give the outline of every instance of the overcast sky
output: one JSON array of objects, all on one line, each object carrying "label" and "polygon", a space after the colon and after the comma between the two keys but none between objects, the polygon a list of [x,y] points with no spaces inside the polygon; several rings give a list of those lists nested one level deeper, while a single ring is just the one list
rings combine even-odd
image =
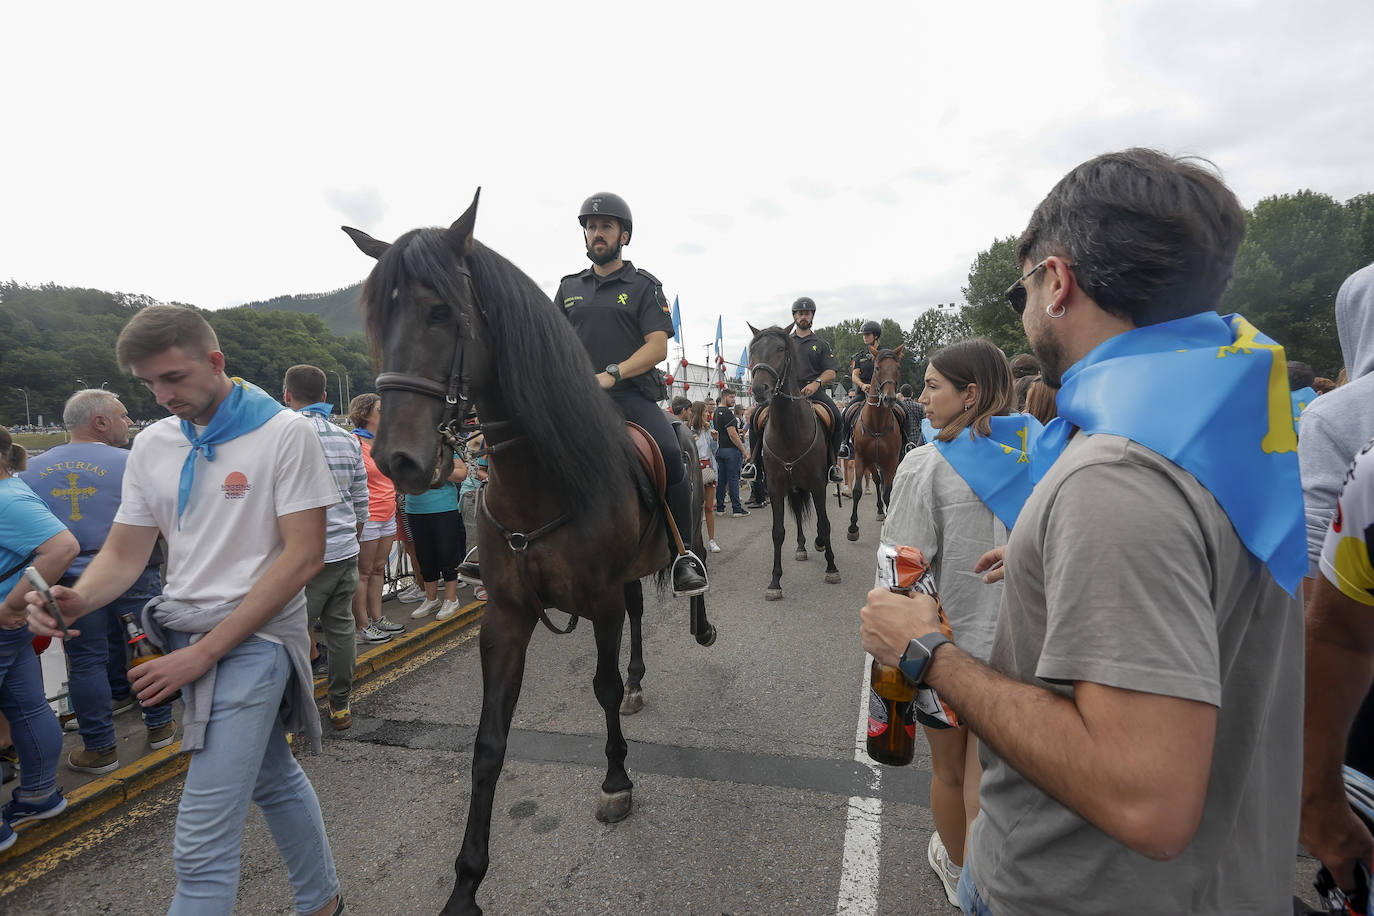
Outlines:
[{"label": "overcast sky", "polygon": [[0,143],[0,277],[124,291],[216,309],[282,294],[329,291],[361,280],[372,265],[337,228],[345,222],[388,241],[415,226],[449,224],[482,186],[477,235],[552,292],[561,276],[587,266],[575,214],[583,198],[601,189],[619,192],[633,206],[636,233],[626,254],[680,297],[688,355],[698,362],[724,313],[726,358],[736,360],[753,324],[785,323],[791,300],[805,293],[818,301],[818,326],[849,317],[893,317],[905,326],[932,304],[958,300],[973,258],[997,237],[1020,232],[1033,206],[1068,168],[1101,152],[1139,144],[1212,158],[1244,204],[1309,187],[1342,200],[1374,189],[1374,4],[1367,0],[1154,0],[1131,3],[702,2],[692,3],[273,3],[6,3],[0,11],[4,141]]}]

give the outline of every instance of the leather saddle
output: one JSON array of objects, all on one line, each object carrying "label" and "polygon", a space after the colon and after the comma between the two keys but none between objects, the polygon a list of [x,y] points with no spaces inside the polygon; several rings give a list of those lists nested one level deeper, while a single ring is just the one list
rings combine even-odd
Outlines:
[{"label": "leather saddle", "polygon": [[[906,438],[906,434],[908,418],[904,409],[899,405],[893,405],[890,409],[899,428],[902,432],[903,438]],[[864,402],[860,400],[847,405],[844,413],[847,422],[853,425],[857,425],[857,418],[863,407]]]},{"label": "leather saddle", "polygon": [[[833,418],[827,407],[822,403],[811,401],[810,405],[826,430],[831,431],[833,424]],[[770,411],[770,406],[756,408],[755,417],[758,429],[762,430],[767,421]]]},{"label": "leather saddle", "polygon": [[658,497],[662,498],[666,492],[666,466],[661,452],[652,436],[643,428],[634,422],[625,420],[626,430],[640,463],[653,486]]}]

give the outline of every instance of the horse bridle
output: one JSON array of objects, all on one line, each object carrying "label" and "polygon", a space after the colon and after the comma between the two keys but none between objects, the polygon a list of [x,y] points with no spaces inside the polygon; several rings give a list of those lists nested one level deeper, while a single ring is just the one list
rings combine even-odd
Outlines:
[{"label": "horse bridle", "polygon": [[[871,388],[865,400],[865,405],[881,407],[881,393],[888,385],[892,386],[895,397],[896,379],[887,379],[879,386],[877,399],[875,399]],[[885,425],[882,430],[875,432],[867,427],[862,418],[862,410],[856,420],[862,429],[873,438],[879,438],[896,425],[896,417],[891,415],[889,424]],[[874,374],[876,375],[878,363],[889,357],[900,362],[894,350],[880,350],[874,362]]]},{"label": "horse bridle", "polygon": [[[375,388],[378,394],[388,391],[405,391],[419,394],[443,401],[446,405],[437,428],[442,441],[454,451],[459,451],[463,444],[460,427],[462,417],[458,416],[459,404],[470,401],[463,380],[464,338],[460,327],[455,337],[454,348],[447,384],[442,384],[422,376],[398,372],[384,372],[376,375]],[[456,269],[465,279],[470,291],[472,286],[471,272],[460,263]],[[474,291],[472,298],[474,309],[485,319]],[[451,308],[455,308],[452,304],[446,303]]]},{"label": "horse bridle", "polygon": [[771,397],[781,397],[793,400],[800,400],[805,399],[805,395],[792,395],[783,391],[782,387],[791,367],[791,348],[786,341],[783,350],[784,356],[783,365],[781,371],[774,369],[771,364],[765,362],[757,363],[752,367],[751,374],[757,372],[766,372],[774,378],[774,385],[771,393]]}]

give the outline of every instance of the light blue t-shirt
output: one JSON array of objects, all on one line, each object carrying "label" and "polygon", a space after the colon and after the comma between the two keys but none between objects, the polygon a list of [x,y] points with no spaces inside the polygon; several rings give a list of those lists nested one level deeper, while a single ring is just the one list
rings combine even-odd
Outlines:
[{"label": "light blue t-shirt", "polygon": [[416,495],[407,494],[405,498],[405,510],[407,514],[415,515],[420,514],[431,514],[449,511],[454,511],[458,509],[458,490],[457,485],[451,482],[447,482],[442,486],[436,489],[431,489]]},{"label": "light blue t-shirt", "polygon": [[[23,561],[36,548],[50,538],[66,529],[40,498],[19,478],[11,476],[0,481],[0,574]],[[0,599],[8,595],[22,575],[22,568],[0,582]]]}]

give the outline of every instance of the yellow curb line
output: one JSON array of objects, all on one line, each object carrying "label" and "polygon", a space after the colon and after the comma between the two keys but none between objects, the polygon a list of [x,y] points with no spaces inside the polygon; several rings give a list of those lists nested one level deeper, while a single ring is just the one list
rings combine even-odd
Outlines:
[{"label": "yellow curb line", "polygon": [[[45,847],[72,834],[126,802],[186,772],[190,756],[180,754],[181,741],[149,753],[137,761],[79,787],[66,794],[68,805],[63,814],[51,819],[31,822],[17,828],[18,838],[14,846],[0,854],[0,866]],[[430,621],[418,629],[368,650],[357,657],[353,682],[355,686],[398,664],[418,652],[480,620],[486,601],[477,601],[464,606],[453,617],[443,621]],[[326,678],[316,678],[314,686],[316,700],[327,696]]]}]

